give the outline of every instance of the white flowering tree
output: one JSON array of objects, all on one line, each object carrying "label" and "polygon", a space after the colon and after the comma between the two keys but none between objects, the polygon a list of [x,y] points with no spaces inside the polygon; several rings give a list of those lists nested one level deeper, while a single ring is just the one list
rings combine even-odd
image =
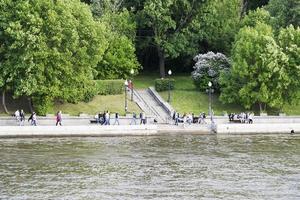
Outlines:
[{"label": "white flowering tree", "polygon": [[196,87],[202,91],[206,90],[208,86],[207,85],[209,81],[211,81],[214,89],[217,91],[220,91],[219,80],[220,72],[224,70],[229,70],[230,66],[229,60],[224,54],[220,53],[217,53],[209,52],[205,54],[200,54],[194,57],[194,61],[196,62],[194,66],[194,70],[192,73],[192,78]]}]

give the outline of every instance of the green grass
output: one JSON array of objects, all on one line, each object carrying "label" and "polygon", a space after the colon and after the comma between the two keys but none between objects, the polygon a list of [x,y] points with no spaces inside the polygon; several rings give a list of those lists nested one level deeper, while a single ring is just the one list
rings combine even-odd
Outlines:
[{"label": "green grass", "polygon": [[[94,97],[93,100],[87,103],[83,102],[79,102],[78,104],[66,103],[62,104],[60,103],[56,103],[53,108],[49,110],[48,114],[55,114],[58,110],[62,110],[63,113],[73,115],[71,116],[76,116],[82,113],[93,115],[98,112],[102,112],[108,110],[113,113],[116,112],[120,113],[120,115],[125,115],[124,106],[125,102],[124,101],[124,94],[120,95],[113,95],[101,96],[99,95]],[[30,113],[27,98],[13,99],[10,94],[7,97],[7,106],[10,113],[12,114],[18,109],[23,109],[27,114]],[[138,113],[141,111],[137,105],[128,99],[128,112],[134,112]],[[0,116],[7,116],[4,111],[1,105],[0,108]]]},{"label": "green grass", "polygon": [[[209,105],[209,97],[207,93],[200,92],[196,89],[190,76],[186,75],[181,75],[173,77],[175,80],[175,90],[171,91],[171,104],[178,112],[183,113],[193,113],[198,114],[202,112],[208,113]],[[214,94],[212,97],[212,108],[215,115],[223,115],[224,112],[232,112],[239,113],[244,109],[242,107],[234,104],[223,104],[218,100],[218,95]],[[168,92],[166,91],[164,92],[160,92],[160,94],[166,101],[168,97]]]},{"label": "green grass", "polygon": [[[208,113],[208,95],[209,94],[197,91],[189,74],[181,74],[172,76],[175,80],[175,90],[171,91],[171,104],[178,112],[183,113],[187,112],[198,114],[201,112],[205,112]],[[236,104],[224,104],[219,100],[219,96],[215,93],[212,97],[212,108],[216,116],[217,115],[221,115],[226,112],[228,113],[232,112],[239,113],[247,110],[240,105]],[[136,88],[142,89],[150,86],[154,86],[154,80],[160,76],[152,74],[150,75],[141,75],[135,78],[135,82]],[[285,105],[283,111],[288,115],[300,115],[300,105]],[[268,109],[268,113],[271,115],[278,115],[278,110],[274,109]],[[164,92],[160,92],[160,94],[166,101],[168,97],[168,92],[166,91]],[[258,107],[253,110],[257,115],[259,112]]]},{"label": "green grass", "polygon": [[134,87],[136,89],[143,89],[147,88],[151,86],[154,86],[155,79],[159,78],[159,75],[151,74],[147,74],[149,75],[139,75],[133,79]]},{"label": "green grass", "polygon": [[[102,112],[108,110],[113,113],[116,112],[121,113],[119,114],[123,115],[125,114],[124,107],[125,102],[124,101],[124,94],[122,95],[113,95],[101,96],[99,95],[94,97],[93,100],[87,103],[83,102],[79,102],[78,104],[67,103],[61,104],[56,104],[53,109],[50,113],[55,113],[59,110],[62,110],[63,113],[66,113],[72,115],[78,115],[81,113],[92,114],[92,115],[98,112]],[[137,105],[129,100],[128,101],[128,112],[134,112],[138,113],[141,111]]]}]

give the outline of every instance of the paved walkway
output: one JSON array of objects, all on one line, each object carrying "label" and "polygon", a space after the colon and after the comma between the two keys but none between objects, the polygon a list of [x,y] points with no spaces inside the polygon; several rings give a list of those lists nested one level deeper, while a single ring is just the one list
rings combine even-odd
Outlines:
[{"label": "paved walkway", "polygon": [[139,90],[135,91],[135,95],[136,99],[135,99],[137,103],[146,114],[149,115],[155,116],[156,120],[157,118],[158,123],[164,123],[168,122],[169,116],[169,115],[167,112],[155,98],[150,94],[149,89],[145,89],[143,90]]}]

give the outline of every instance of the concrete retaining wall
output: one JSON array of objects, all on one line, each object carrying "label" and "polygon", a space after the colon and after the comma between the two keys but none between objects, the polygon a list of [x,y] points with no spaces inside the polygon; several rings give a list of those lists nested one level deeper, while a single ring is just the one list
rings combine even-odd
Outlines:
[{"label": "concrete retaining wall", "polygon": [[290,134],[293,129],[296,135],[300,133],[300,124],[294,123],[279,123],[277,124],[218,124],[216,127],[216,133],[222,135],[230,135],[251,134]]},{"label": "concrete retaining wall", "polygon": [[48,137],[62,137],[69,136],[76,137],[81,136],[79,137],[88,136],[132,136],[151,135],[155,135],[158,133],[157,129],[157,125],[131,125],[133,126],[125,125],[121,125],[119,126],[22,126],[0,126],[0,138],[15,137],[39,137],[43,136]]}]

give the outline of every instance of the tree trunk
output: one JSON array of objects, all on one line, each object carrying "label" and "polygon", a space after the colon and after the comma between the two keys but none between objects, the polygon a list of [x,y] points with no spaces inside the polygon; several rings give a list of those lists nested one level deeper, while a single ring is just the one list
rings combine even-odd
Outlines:
[{"label": "tree trunk", "polygon": [[163,50],[159,47],[157,47],[159,62],[159,66],[160,74],[161,78],[165,78],[165,59]]},{"label": "tree trunk", "polygon": [[6,114],[9,114],[8,110],[6,106],[5,96],[6,92],[5,94],[5,90],[3,87],[2,94],[2,103],[4,110]]},{"label": "tree trunk", "polygon": [[262,114],[263,108],[262,107],[262,103],[259,103],[260,114],[261,112]]},{"label": "tree trunk", "polygon": [[244,0],[242,1],[241,10],[240,19],[242,19],[246,14],[248,6],[248,0]]},{"label": "tree trunk", "polygon": [[29,97],[28,96],[28,101],[29,107],[31,114],[33,111],[33,103],[31,98]]}]

